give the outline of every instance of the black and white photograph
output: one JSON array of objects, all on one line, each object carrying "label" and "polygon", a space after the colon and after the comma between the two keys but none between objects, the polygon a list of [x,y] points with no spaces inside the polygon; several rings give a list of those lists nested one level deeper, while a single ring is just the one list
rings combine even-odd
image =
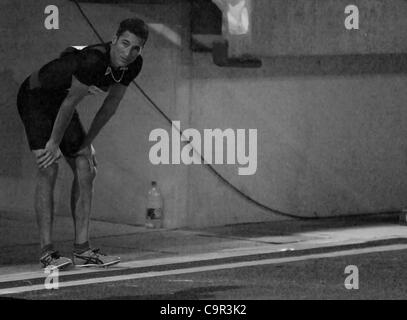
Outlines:
[{"label": "black and white photograph", "polygon": [[243,318],[254,316],[254,301],[345,300],[406,300],[407,290],[407,0],[0,0],[0,301],[67,300],[133,300],[149,316],[166,319]]}]

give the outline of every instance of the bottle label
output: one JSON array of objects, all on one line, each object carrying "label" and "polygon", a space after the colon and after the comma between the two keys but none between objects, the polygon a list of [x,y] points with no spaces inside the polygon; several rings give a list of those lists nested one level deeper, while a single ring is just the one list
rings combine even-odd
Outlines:
[{"label": "bottle label", "polygon": [[150,219],[161,219],[162,217],[162,209],[160,208],[148,208],[147,211],[147,218]]}]

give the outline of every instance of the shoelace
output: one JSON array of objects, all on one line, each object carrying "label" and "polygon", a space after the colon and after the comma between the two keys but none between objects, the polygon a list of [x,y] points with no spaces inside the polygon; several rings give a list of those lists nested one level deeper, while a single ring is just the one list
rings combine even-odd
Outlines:
[{"label": "shoelace", "polygon": [[51,253],[50,256],[51,258],[55,259],[59,259],[61,257],[58,251],[55,251]]},{"label": "shoelace", "polygon": [[52,260],[56,260],[60,258],[61,257],[58,251],[52,251],[54,252],[50,253],[41,259],[41,262],[43,265],[45,267],[53,262],[52,261]]},{"label": "shoelace", "polygon": [[100,249],[98,248],[93,249],[91,250],[95,256],[96,256],[100,255],[105,256],[105,254],[100,252]]}]

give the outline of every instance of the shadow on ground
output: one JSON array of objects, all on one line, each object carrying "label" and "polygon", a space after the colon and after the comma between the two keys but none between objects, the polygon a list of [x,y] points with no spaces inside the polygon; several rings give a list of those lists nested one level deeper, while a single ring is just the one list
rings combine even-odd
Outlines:
[{"label": "shadow on ground", "polygon": [[174,293],[168,294],[139,295],[135,296],[116,296],[104,298],[102,299],[113,300],[190,300],[211,299],[215,299],[216,297],[215,293],[232,290],[239,289],[239,286],[215,286],[213,287],[201,287],[182,290]]}]

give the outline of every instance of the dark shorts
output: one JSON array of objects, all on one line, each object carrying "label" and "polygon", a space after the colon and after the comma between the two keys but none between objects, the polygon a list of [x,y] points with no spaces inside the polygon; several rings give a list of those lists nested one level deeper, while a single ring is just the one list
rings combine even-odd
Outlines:
[{"label": "dark shorts", "polygon": [[[65,90],[60,92],[56,91],[51,92],[40,89],[29,90],[29,78],[27,78],[20,87],[17,98],[17,103],[18,111],[24,125],[30,148],[32,150],[44,149],[47,142],[50,139],[54,123],[60,107],[67,94]],[[60,150],[64,156],[71,157],[78,151],[84,140],[86,133],[80,121],[77,111],[75,110],[73,117],[64,135],[60,145]]]}]

